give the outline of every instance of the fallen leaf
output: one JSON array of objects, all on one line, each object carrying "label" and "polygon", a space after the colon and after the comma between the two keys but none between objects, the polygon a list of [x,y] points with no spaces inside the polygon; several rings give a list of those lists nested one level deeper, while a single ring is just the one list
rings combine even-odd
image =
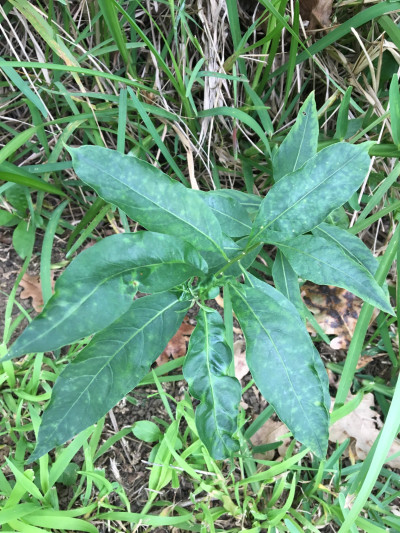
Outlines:
[{"label": "fallen leaf", "polygon": [[236,340],[233,345],[234,351],[234,357],[235,375],[238,380],[240,380],[249,373],[249,368],[246,362],[245,340]]},{"label": "fallen leaf", "polygon": [[[254,435],[250,439],[253,446],[260,446],[277,442],[283,440],[282,444],[278,448],[279,457],[284,457],[290,442],[291,438],[281,439],[282,435],[288,433],[289,431],[286,425],[279,421],[273,421],[272,419],[268,419]],[[266,460],[271,460],[274,458],[276,450],[271,450],[258,454],[254,454],[255,458]]]},{"label": "fallen leaf", "polygon": [[186,355],[187,349],[187,345],[189,341],[190,336],[194,328],[194,326],[189,323],[189,318],[187,314],[177,332],[170,340],[161,355],[157,358],[156,363],[159,366],[168,362],[171,355],[173,359]]},{"label": "fallen leaf", "polygon": [[[330,427],[329,434],[329,440],[340,444],[348,438],[354,439],[354,443],[351,452],[355,460],[364,460],[376,439],[382,426],[382,422],[378,413],[371,408],[374,407],[374,396],[371,392],[364,395],[364,396],[359,406],[352,412],[339,420]],[[390,449],[388,457],[400,451],[400,440],[395,439]],[[400,468],[400,456],[386,463],[393,468]],[[354,397],[350,395],[347,400],[351,400]]]},{"label": "fallen leaf", "polygon": [[330,25],[330,17],[332,12],[332,8],[333,0],[300,0],[300,12],[302,19],[310,21],[308,29],[312,30],[318,27],[324,28]]},{"label": "fallen leaf", "polygon": [[[32,298],[32,305],[35,311],[39,313],[41,312],[44,304],[43,299],[41,286],[40,279],[40,275],[32,275],[25,273],[22,278],[19,285],[24,288],[23,289],[20,294],[20,298],[23,299]],[[54,287],[54,273],[55,272],[51,271],[51,282],[52,290]]]},{"label": "fallen leaf", "polygon": [[[326,334],[335,336],[330,343],[331,349],[347,349],[352,338],[361,309],[362,304],[362,300],[346,290],[341,288],[331,286],[317,285],[307,281],[302,287],[301,292],[304,301],[308,308],[314,315],[316,320]],[[307,324],[308,331],[314,335],[317,334],[311,325]]]},{"label": "fallen leaf", "polygon": [[364,367],[374,360],[374,359],[380,355],[374,357],[365,355],[360,357],[356,366],[356,370],[358,370]]}]

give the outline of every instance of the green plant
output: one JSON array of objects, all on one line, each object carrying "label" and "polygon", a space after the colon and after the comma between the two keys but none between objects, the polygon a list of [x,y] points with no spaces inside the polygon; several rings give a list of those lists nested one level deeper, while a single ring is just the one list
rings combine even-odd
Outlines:
[{"label": "green plant", "polygon": [[[242,390],[232,371],[231,304],[244,333],[247,347],[247,360],[254,380],[263,395],[297,438],[319,457],[326,455],[330,399],[325,369],[305,327],[297,276],[318,283],[344,287],[385,312],[393,313],[387,293],[373,278],[379,263],[358,238],[328,222],[336,220],[330,214],[343,205],[357,190],[368,172],[370,142],[357,145],[338,143],[317,152],[318,122],[314,98],[311,94],[302,106],[296,123],[273,156],[272,164],[275,183],[264,199],[237,191],[219,190],[204,192],[189,189],[142,160],[93,145],[70,150],[74,169],[82,181],[94,189],[101,198],[112,203],[147,230],[107,237],[75,258],[56,283],[55,293],[42,312],[27,328],[3,357],[2,362],[26,353],[54,350],[90,335],[96,334],[69,364],[56,381],[50,402],[43,416],[32,461],[94,423],[140,382],[179,326],[185,313],[195,302],[199,304],[197,325],[192,335],[183,369],[190,391],[201,402],[196,411],[196,425],[200,437],[214,458],[223,460],[238,451],[237,412]],[[272,272],[277,290],[247,271],[264,243],[278,247]],[[220,293],[223,286],[225,299],[225,320],[204,302]],[[148,296],[133,299],[138,290]]]}]

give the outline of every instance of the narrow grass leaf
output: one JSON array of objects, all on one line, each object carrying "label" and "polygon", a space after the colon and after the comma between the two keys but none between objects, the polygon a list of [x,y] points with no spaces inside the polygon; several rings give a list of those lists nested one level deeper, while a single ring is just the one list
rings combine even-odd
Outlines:
[{"label": "narrow grass leaf", "polygon": [[237,430],[238,408],[241,396],[241,386],[237,379],[228,375],[229,368],[233,359],[232,352],[226,341],[224,323],[218,311],[202,307],[197,316],[197,324],[191,336],[183,370],[183,375],[188,383],[191,394],[200,401],[200,405],[196,407],[196,424],[199,436],[214,459],[225,459],[231,457],[239,448],[239,442],[233,438]]},{"label": "narrow grass leaf", "polygon": [[[57,187],[40,179],[26,171],[18,167],[15,167],[9,163],[5,162],[0,166],[0,179],[10,182],[16,183],[33,189],[42,191],[54,194],[61,196],[66,196],[66,194]],[[10,166],[14,167],[11,170]],[[8,168],[6,164],[10,165]]]},{"label": "narrow grass leaf", "polygon": [[207,270],[207,265],[197,251],[187,243],[175,237],[147,232],[138,232],[133,234],[118,234],[106,238],[84,251],[74,260],[57,281],[54,294],[43,311],[26,329],[13,345],[4,360],[34,351],[49,351],[71,343],[106,327],[128,310],[139,287],[142,292],[163,292]]},{"label": "narrow grass leaf", "polygon": [[262,128],[255,119],[245,112],[239,109],[228,107],[219,107],[201,111],[198,113],[198,117],[221,116],[227,116],[240,121],[247,125],[250,128],[257,134],[264,145],[267,153],[271,156],[271,152],[269,142]]},{"label": "narrow grass leaf", "polygon": [[73,531],[80,531],[90,533],[98,533],[98,529],[96,527],[85,520],[74,518],[67,516],[61,511],[53,511],[50,509],[44,509],[40,512],[32,514],[25,517],[26,522],[34,526],[40,526],[55,530],[59,528],[62,523],[62,530]]},{"label": "narrow grass leaf", "polygon": [[5,459],[9,468],[12,472],[15,477],[17,483],[27,492],[40,501],[44,500],[43,499],[43,495],[33,481],[33,471],[29,469],[28,471],[20,471],[16,465],[10,460],[6,457]]},{"label": "narrow grass leaf", "polygon": [[[354,334],[349,347],[348,352],[339,385],[335,401],[335,408],[345,403],[356,372],[356,368],[359,357],[363,348],[367,332],[373,313],[373,306],[365,304],[362,308],[359,318],[357,322]],[[398,225],[391,239],[383,256],[380,261],[378,269],[375,276],[378,284],[383,284],[385,280],[393,262],[396,258],[399,247],[400,233],[400,226]]]},{"label": "narrow grass leaf", "polygon": [[393,310],[386,294],[368,270],[350,257],[335,243],[314,235],[301,235],[279,246],[294,270],[300,277],[321,285],[334,285],[350,291],[369,303],[388,313],[393,314]]},{"label": "narrow grass leaf", "polygon": [[369,169],[370,160],[365,145],[352,145],[345,143],[338,143],[322,150],[313,157],[298,170],[293,173],[287,175],[273,186],[263,201],[255,220],[251,238],[251,243],[263,241],[268,242],[281,242],[312,229],[320,223],[335,209],[343,205],[362,183]]},{"label": "narrow grass leaf", "polygon": [[134,78],[134,73],[131,68],[131,59],[129,50],[127,48],[127,41],[125,33],[122,29],[117,16],[117,11],[114,3],[107,0],[98,0],[99,7],[103,15],[105,24],[118,48],[118,49],[125,64],[126,70]]},{"label": "narrow grass leaf", "polygon": [[84,146],[77,149],[69,149],[72,156],[74,169],[82,180],[96,190],[100,197],[117,205],[129,216],[147,229],[177,236],[192,243],[196,247],[205,251],[222,253],[223,240],[221,227],[212,211],[205,206],[201,199],[195,192],[172,180],[162,172],[146,162],[131,156],[125,156],[114,151],[94,146]]},{"label": "narrow grass leaf", "polygon": [[66,200],[57,207],[52,214],[47,225],[43,240],[41,257],[40,260],[40,280],[43,299],[45,306],[52,296],[51,277],[51,259],[54,239],[59,221],[63,211],[69,200]]},{"label": "narrow grass leaf", "polygon": [[398,77],[397,73],[393,75],[390,85],[389,92],[390,113],[391,121],[392,135],[394,144],[400,149],[400,97]]},{"label": "narrow grass leaf", "polygon": [[252,277],[250,279],[254,286],[232,285],[232,301],[234,310],[246,339],[246,357],[250,370],[258,388],[268,402],[272,405],[283,422],[289,427],[295,438],[305,444],[319,457],[325,457],[328,441],[328,384],[326,374],[319,356],[294,306],[280,292]]},{"label": "narrow grass leaf", "polygon": [[3,508],[0,512],[0,525],[3,525],[15,520],[22,518],[25,516],[33,513],[41,508],[39,504],[29,503],[21,503],[14,507],[7,509]]},{"label": "narrow grass leaf", "polygon": [[[296,59],[296,64],[300,64],[311,57],[319,53],[332,44],[337,42],[346,35],[351,34],[351,28],[357,28],[380,16],[390,12],[394,12],[400,9],[400,1],[380,2],[359,12],[323,37],[319,39],[313,44],[299,54]],[[287,61],[286,63],[274,71],[269,75],[269,79],[279,76],[288,70],[289,65]],[[353,100],[352,105],[356,105],[356,107],[361,113],[362,111]],[[261,2],[266,4],[266,0],[261,0]],[[285,25],[288,28],[287,22]]]},{"label": "narrow grass leaf", "polygon": [[111,511],[113,512],[104,513],[97,516],[98,520],[116,520],[136,524],[147,525],[157,527],[174,526],[178,526],[182,524],[189,523],[194,516],[190,513],[180,516],[173,517],[169,516],[163,516],[147,514],[131,513],[127,512]]},{"label": "narrow grass leaf", "polygon": [[111,408],[136,386],[147,373],[151,365],[166,346],[167,342],[176,332],[190,303],[178,301],[172,293],[163,293],[136,299],[128,311],[109,327],[94,336],[92,340],[64,370],[54,386],[50,403],[44,413],[39,431],[37,447],[30,460],[33,461],[54,447],[63,443],[104,416]]},{"label": "narrow grass leaf", "polygon": [[44,118],[46,118],[48,114],[48,111],[42,99],[30,88],[28,84],[18,73],[13,67],[7,65],[6,61],[2,58],[0,58],[0,68],[17,88],[18,88],[21,93],[25,95],[28,100],[38,109]]},{"label": "narrow grass leaf", "polygon": [[338,139],[342,142],[345,138],[348,130],[348,126],[349,120],[348,121],[349,106],[351,98],[352,87],[348,87],[343,97],[342,102],[339,109],[336,130],[334,138]]}]

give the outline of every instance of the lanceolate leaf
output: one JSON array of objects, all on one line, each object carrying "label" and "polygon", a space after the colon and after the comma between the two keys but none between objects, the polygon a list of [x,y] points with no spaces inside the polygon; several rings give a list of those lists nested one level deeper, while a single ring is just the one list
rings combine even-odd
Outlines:
[{"label": "lanceolate leaf", "polygon": [[358,189],[368,171],[370,159],[364,145],[352,145],[345,143],[338,143],[322,150],[297,171],[287,175],[273,186],[263,201],[256,218],[251,236],[251,242],[282,242],[312,229],[323,221],[329,213],[346,202],[351,195]]},{"label": "lanceolate leaf", "polygon": [[365,268],[373,275],[374,275],[378,267],[378,261],[364,243],[357,237],[351,234],[345,230],[331,224],[321,223],[320,225],[313,229],[312,233],[317,236],[321,237],[339,246],[345,254]]},{"label": "lanceolate leaf", "polygon": [[89,185],[105,200],[118,206],[130,217],[135,220],[148,230],[175,235],[193,244],[197,249],[212,252],[221,252],[223,238],[221,228],[212,210],[207,207],[196,192],[171,179],[157,168],[142,160],[97,146],[84,146],[77,149],[69,149],[75,171],[82,180]]},{"label": "lanceolate leaf", "polygon": [[94,336],[92,340],[65,369],[60,375],[53,389],[51,400],[43,415],[38,438],[38,444],[29,461],[35,460],[54,447],[63,443],[98,420],[140,382],[148,372],[151,365],[162,351],[171,337],[175,334],[190,304],[186,301],[178,301],[174,295],[167,292],[136,299],[128,311],[107,328]]},{"label": "lanceolate leaf", "polygon": [[312,235],[303,235],[279,245],[280,248],[297,274],[303,278],[318,284],[333,285],[346,289],[371,304],[388,313],[393,314],[392,308],[385,293],[368,270],[352,259],[337,245],[320,237]]},{"label": "lanceolate leaf", "polygon": [[[328,442],[329,398],[327,377],[321,361],[305,328],[294,306],[281,293],[257,280],[253,287],[236,284],[232,286],[232,301],[234,310],[245,336],[246,344],[247,363],[258,388],[268,402],[272,404],[278,415],[292,432],[295,438],[310,448],[319,457],[325,457]],[[250,281],[255,278],[249,276]],[[266,286],[261,289],[261,284]]]},{"label": "lanceolate leaf", "polygon": [[142,292],[158,292],[167,290],[183,282],[189,278],[207,272],[207,264],[192,246],[176,237],[148,232],[138,232],[131,234],[118,234],[106,238],[83,252],[75,258],[56,283],[55,292],[43,311],[26,329],[11,348],[5,360],[30,352],[52,350],[73,342],[103,329],[115,320],[128,309],[138,288]]},{"label": "lanceolate leaf", "polygon": [[296,122],[280,146],[279,149],[273,158],[273,172],[274,182],[278,181],[287,174],[294,172],[300,168],[303,164],[317,153],[318,141],[318,132],[319,128],[314,93],[311,93],[306,100],[300,109]]},{"label": "lanceolate leaf", "polygon": [[212,191],[208,192],[198,191],[202,199],[208,207],[210,207],[217,218],[221,226],[223,232],[230,237],[238,237],[247,236],[250,234],[252,227],[252,222],[245,208],[235,198],[220,194],[220,191]]},{"label": "lanceolate leaf", "polygon": [[238,441],[233,438],[233,434],[237,431],[238,406],[241,398],[241,387],[239,381],[227,374],[233,355],[225,339],[225,332],[223,320],[216,310],[201,308],[197,317],[197,325],[191,336],[183,370],[184,377],[188,383],[191,394],[200,401],[200,405],[196,408],[196,425],[200,437],[214,459],[225,459],[233,455],[239,448]]},{"label": "lanceolate leaf", "polygon": [[219,189],[211,192],[220,196],[232,198],[240,203],[242,207],[244,207],[249,215],[253,219],[260,206],[263,197],[253,194],[246,193],[242,191],[234,189]]},{"label": "lanceolate leaf", "polygon": [[272,274],[276,289],[284,295],[296,308],[300,315],[302,315],[304,307],[300,292],[298,277],[292,268],[290,264],[283,254],[278,249],[272,269]]}]

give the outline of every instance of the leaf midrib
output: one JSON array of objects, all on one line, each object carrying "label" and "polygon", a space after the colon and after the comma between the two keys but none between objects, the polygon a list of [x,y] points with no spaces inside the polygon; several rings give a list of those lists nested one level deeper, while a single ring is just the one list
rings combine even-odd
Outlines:
[{"label": "leaf midrib", "polygon": [[[121,347],[110,357],[108,359],[107,363],[104,364],[92,378],[88,385],[85,387],[65,414],[60,420],[56,428],[57,428],[62,424],[64,420],[81,398],[91,386],[93,382],[98,376],[110,363],[129,342],[131,342],[134,337],[141,332],[147,327],[155,320],[169,309],[178,303],[180,303],[179,300],[176,300],[171,303],[158,312],[148,321],[141,327],[137,329],[133,335],[129,337],[129,338],[126,342],[122,343]],[[56,429],[49,435],[50,439],[57,431]],[[96,357],[93,357],[92,360],[96,360]],[[90,344],[85,348],[85,349],[89,348]],[[83,377],[81,374],[79,378]]]},{"label": "leaf midrib", "polygon": [[344,250],[352,259],[354,261],[362,267],[365,268],[373,277],[373,273],[370,271],[368,269],[358,258],[355,254],[344,245],[336,238],[328,232],[319,226],[318,226],[314,229],[316,229],[328,236],[326,240],[330,240],[334,242],[337,246]]},{"label": "leaf midrib", "polygon": [[[188,221],[180,217],[174,212],[168,210],[164,207],[145,195],[141,192],[129,186],[117,177],[110,173],[106,170],[93,164],[94,167],[98,170],[114,179],[123,186],[130,190],[135,192],[135,193],[151,203],[161,210],[166,212],[168,214],[173,216],[199,233],[204,237],[208,239],[216,248],[222,252],[222,242],[221,246],[208,235],[199,228],[195,226]],[[97,187],[101,188],[101,185],[97,185]],[[218,221],[215,222],[219,225]]]},{"label": "leaf midrib", "polygon": [[232,285],[230,286],[235,290],[249,310],[261,327],[269,339],[275,351],[279,358],[287,376],[287,378],[291,385],[293,392],[306,420],[307,420],[309,427],[311,427],[313,433],[316,440],[315,441],[318,447],[321,454],[322,454],[322,450],[319,443],[319,439],[318,435],[314,432],[313,426],[300,400],[289,374],[288,375],[287,365],[284,364],[282,357],[277,347],[274,342],[269,333],[265,328],[263,324],[259,319],[257,315],[244,297],[237,288]]},{"label": "leaf midrib", "polygon": [[[298,199],[296,201],[283,211],[271,221],[264,226],[261,227],[252,240],[253,241],[255,239],[269,227],[280,218],[295,207],[306,198],[313,193],[320,187],[322,186],[336,174],[342,170],[345,166],[349,165],[352,161],[361,154],[357,153],[346,161],[342,166],[337,169],[331,174],[327,176],[324,180],[320,182]],[[313,157],[318,157],[318,153],[317,155]],[[266,199],[269,198],[267,194]],[[300,172],[300,168],[298,171]]]},{"label": "leaf midrib", "polygon": [[140,265],[124,269],[117,273],[104,279],[95,286],[92,291],[88,293],[80,300],[73,306],[69,307],[68,313],[63,314],[62,318],[54,324],[54,326],[35,336],[35,342],[50,334],[54,329],[58,327],[67,319],[77,311],[95,292],[99,290],[101,286],[113,279],[140,268],[146,268],[155,266],[159,265],[180,263],[185,265],[197,267],[191,264],[184,261],[163,261],[163,262]]},{"label": "leaf midrib", "polygon": [[[310,258],[317,262],[321,263],[322,265],[326,266],[330,269],[338,272],[348,279],[357,287],[360,286],[360,282],[358,282],[356,278],[354,278],[347,273],[336,266],[326,262],[319,258],[310,254],[299,248],[295,248],[291,246],[284,244],[280,244],[279,247],[285,247],[295,251],[297,253],[301,254]],[[349,259],[353,262],[355,266],[361,268],[365,270],[364,274],[372,279],[370,280],[377,282],[370,272],[362,265],[361,265],[350,258]],[[364,284],[361,283],[362,290],[366,289],[370,295],[370,293],[368,290],[368,286],[365,288]],[[376,301],[373,295],[369,297]]]},{"label": "leaf midrib", "polygon": [[222,437],[217,420],[215,405],[216,405],[215,397],[214,393],[212,375],[210,363],[210,354],[211,346],[209,340],[210,330],[210,326],[207,319],[206,312],[202,309],[205,326],[206,362],[207,372],[209,380],[209,390],[211,391],[212,403],[212,412],[217,433],[221,442],[225,448],[225,444]]}]

